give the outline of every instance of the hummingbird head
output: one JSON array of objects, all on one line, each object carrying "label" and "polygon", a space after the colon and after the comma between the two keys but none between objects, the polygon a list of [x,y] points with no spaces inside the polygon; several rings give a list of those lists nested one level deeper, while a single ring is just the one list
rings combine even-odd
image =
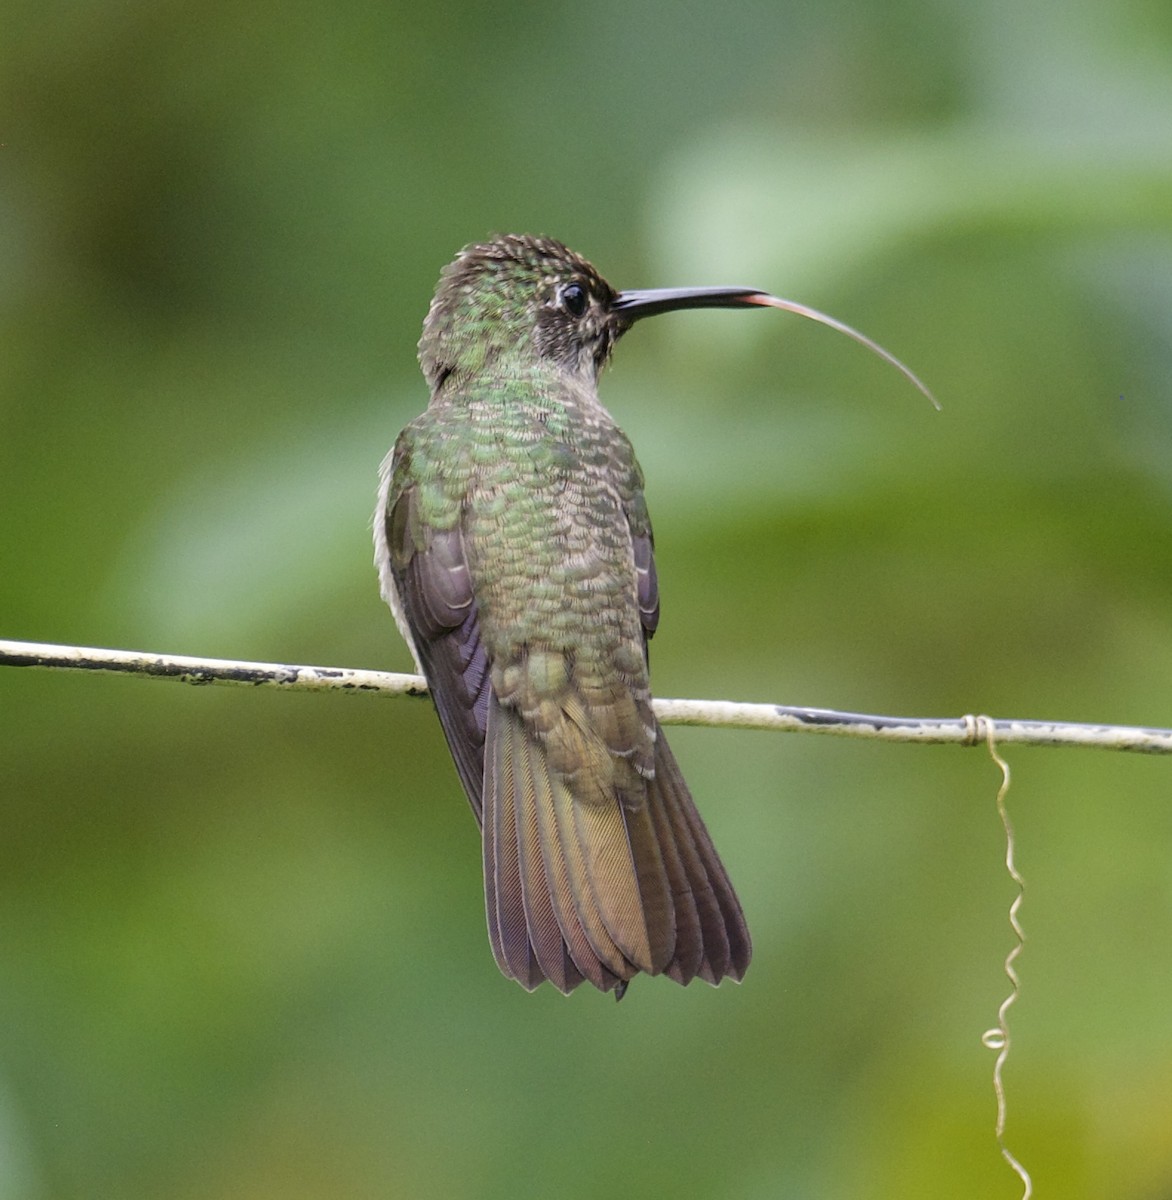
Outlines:
[{"label": "hummingbird head", "polygon": [[739,308],[769,306],[797,313],[845,333],[898,369],[939,408],[927,387],[893,355],[855,329],[812,308],[752,288],[724,287],[655,289],[617,292],[590,263],[554,239],[524,235],[502,235],[488,242],[469,245],[443,271],[425,322],[419,349],[421,367],[434,392],[450,374],[474,374],[505,356],[526,362],[543,361],[593,382],[607,361],[617,339],[641,318],[686,308]]},{"label": "hummingbird head", "polygon": [[443,272],[424,325],[418,352],[423,371],[434,390],[450,373],[475,373],[503,356],[517,355],[551,362],[567,372],[598,374],[624,325],[614,313],[615,291],[591,264],[556,240],[525,235],[503,235],[489,242],[466,246]]}]

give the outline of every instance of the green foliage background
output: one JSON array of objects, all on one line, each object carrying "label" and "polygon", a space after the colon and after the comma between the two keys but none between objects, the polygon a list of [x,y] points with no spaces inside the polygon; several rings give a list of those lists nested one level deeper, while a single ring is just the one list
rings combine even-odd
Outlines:
[{"label": "green foliage background", "polygon": [[[1172,726],[1172,10],[1160,2],[879,0],[473,4],[14,1],[0,50],[0,636],[238,657],[408,668],[371,569],[368,526],[378,460],[425,398],[413,348],[438,270],[462,243],[501,229],[551,233],[589,255],[618,286],[747,283],[813,303],[864,329],[916,367],[944,402],[939,415],[886,366],[821,328],[776,314],[682,314],[638,329],[621,347],[603,394],[640,449],[657,529],[665,615],[653,653],[657,692],[907,713],[993,714]],[[983,753],[689,729],[672,738],[751,917],[757,958],[741,988],[638,981],[621,1007],[596,994],[525,993],[496,974],[484,934],[475,830],[427,706],[9,670],[0,672],[0,1199],[385,1197],[991,1197],[1021,1194],[993,1145],[992,1057],[978,1042],[1005,992],[1008,888],[993,801],[998,775]],[[1009,1070],[1010,1142],[1045,1194],[1073,1199],[1172,1197],[1172,772],[1164,760],[1025,749],[1010,753],[1029,936]]]}]

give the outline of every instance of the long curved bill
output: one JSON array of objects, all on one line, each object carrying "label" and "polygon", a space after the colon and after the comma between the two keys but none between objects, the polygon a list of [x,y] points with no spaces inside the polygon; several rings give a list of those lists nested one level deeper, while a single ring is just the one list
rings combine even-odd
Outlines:
[{"label": "long curved bill", "polygon": [[709,288],[678,288],[631,290],[620,293],[612,303],[612,309],[630,323],[645,317],[688,308],[737,308],[766,306],[778,308],[811,319],[848,336],[893,366],[939,409],[940,405],[930,390],[910,368],[883,347],[856,329],[816,309],[754,289],[713,287]]}]

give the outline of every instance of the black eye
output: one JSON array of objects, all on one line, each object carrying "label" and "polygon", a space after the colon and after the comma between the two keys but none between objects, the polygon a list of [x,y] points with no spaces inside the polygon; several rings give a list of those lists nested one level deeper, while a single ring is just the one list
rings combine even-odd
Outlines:
[{"label": "black eye", "polygon": [[588,306],[588,295],[586,289],[578,283],[568,283],[559,291],[558,300],[562,308],[572,317],[579,318],[585,313]]}]

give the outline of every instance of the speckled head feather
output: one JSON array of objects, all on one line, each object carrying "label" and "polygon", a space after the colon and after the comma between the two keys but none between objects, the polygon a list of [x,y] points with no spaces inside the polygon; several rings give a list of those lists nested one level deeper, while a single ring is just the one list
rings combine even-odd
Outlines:
[{"label": "speckled head feather", "polygon": [[577,373],[584,370],[596,375],[605,363],[616,339],[630,323],[612,308],[617,293],[589,262],[553,238],[502,234],[489,242],[467,245],[442,273],[419,343],[419,358],[425,376],[434,390],[451,374],[468,375],[493,367],[501,356],[517,352]]}]

